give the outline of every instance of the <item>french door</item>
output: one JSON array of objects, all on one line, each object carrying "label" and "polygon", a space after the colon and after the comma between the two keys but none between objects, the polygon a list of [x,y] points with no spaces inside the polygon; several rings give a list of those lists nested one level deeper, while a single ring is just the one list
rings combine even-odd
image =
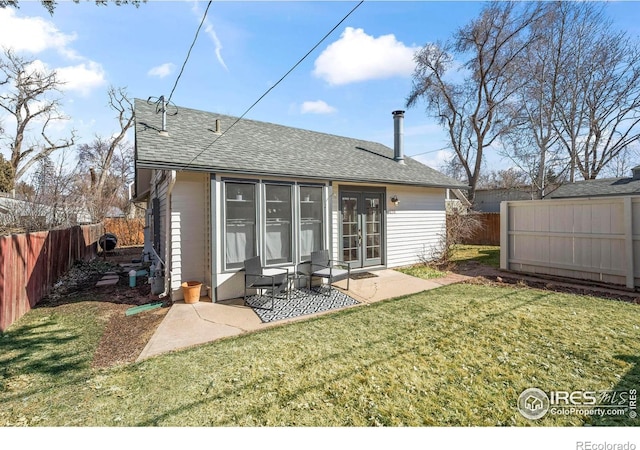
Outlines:
[{"label": "french door", "polygon": [[351,268],[358,268],[381,265],[382,261],[384,236],[383,237],[384,197],[384,192],[362,192],[342,191],[340,195],[341,215],[341,224],[340,255],[342,260],[351,264]]}]

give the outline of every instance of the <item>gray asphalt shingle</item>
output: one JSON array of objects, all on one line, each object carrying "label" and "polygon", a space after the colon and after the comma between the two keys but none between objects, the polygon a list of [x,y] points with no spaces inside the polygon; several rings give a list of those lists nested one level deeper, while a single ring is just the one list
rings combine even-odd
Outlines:
[{"label": "gray asphalt shingle", "polygon": [[548,195],[547,198],[563,198],[586,197],[607,196],[636,195],[640,194],[640,180],[629,177],[627,178],[618,178],[587,180],[563,185]]},{"label": "gray asphalt shingle", "polygon": [[[161,114],[156,114],[156,106],[144,100],[135,99],[135,122],[136,162],[138,168],[163,168],[181,170],[198,170],[244,174],[271,175],[341,181],[373,182],[441,187],[466,188],[463,184],[411,158],[405,158],[406,164],[402,165],[393,160],[393,150],[382,144],[245,119],[239,121],[234,117],[179,107],[177,115],[167,115],[167,126],[168,136],[162,136],[159,132],[162,122]],[[222,136],[215,134],[216,118],[220,120]],[[390,118],[390,133],[393,133],[393,124]]]}]

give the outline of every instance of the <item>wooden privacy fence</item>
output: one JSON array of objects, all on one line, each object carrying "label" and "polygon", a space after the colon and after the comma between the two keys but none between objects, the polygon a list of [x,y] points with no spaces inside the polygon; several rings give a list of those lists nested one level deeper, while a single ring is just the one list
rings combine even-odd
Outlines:
[{"label": "wooden privacy fence", "polygon": [[104,220],[105,232],[115,234],[118,240],[118,246],[140,246],[144,245],[144,228],[145,222],[144,218],[108,218]]},{"label": "wooden privacy fence", "polygon": [[76,226],[66,229],[0,236],[0,331],[4,331],[14,322],[36,305],[49,291],[58,278],[67,271],[76,260],[89,260],[97,255],[97,241],[104,231],[103,224]]},{"label": "wooden privacy fence", "polygon": [[[464,240],[461,244],[472,245],[483,245],[500,246],[500,213],[474,213],[474,217],[480,221],[480,227],[474,232],[472,236]],[[449,216],[447,214],[447,227],[450,226]]]},{"label": "wooden privacy fence", "polygon": [[529,273],[543,274],[610,283],[633,288],[640,285],[640,196],[618,197],[501,202],[501,268]]}]

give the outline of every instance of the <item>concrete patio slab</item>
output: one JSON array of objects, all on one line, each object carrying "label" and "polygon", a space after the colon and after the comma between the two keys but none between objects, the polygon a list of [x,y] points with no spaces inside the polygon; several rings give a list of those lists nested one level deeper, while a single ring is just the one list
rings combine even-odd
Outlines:
[{"label": "concrete patio slab", "polygon": [[[244,305],[242,298],[220,302],[202,301],[192,304],[186,304],[182,301],[175,302],[137,359],[139,361],[168,352],[214,341],[220,339],[266,328],[285,324],[323,314],[327,312],[303,316],[264,324],[251,308]],[[424,280],[388,269],[374,271],[376,277],[350,280],[349,290],[346,292],[346,279],[333,285],[363,304],[414,294],[471,278],[462,275],[451,274],[443,278]]]}]

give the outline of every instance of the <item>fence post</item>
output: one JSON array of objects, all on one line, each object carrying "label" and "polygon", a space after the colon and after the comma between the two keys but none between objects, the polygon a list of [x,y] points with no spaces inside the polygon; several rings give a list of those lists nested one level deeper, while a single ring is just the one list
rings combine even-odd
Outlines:
[{"label": "fence post", "polygon": [[508,263],[509,245],[508,226],[509,222],[508,218],[509,210],[509,201],[502,201],[500,204],[500,268],[505,270],[509,270]]},{"label": "fence post", "polygon": [[624,213],[625,244],[626,284],[627,288],[634,289],[635,285],[635,281],[634,276],[635,272],[634,267],[634,255],[633,232],[633,209],[632,198],[628,196],[623,197]]}]

